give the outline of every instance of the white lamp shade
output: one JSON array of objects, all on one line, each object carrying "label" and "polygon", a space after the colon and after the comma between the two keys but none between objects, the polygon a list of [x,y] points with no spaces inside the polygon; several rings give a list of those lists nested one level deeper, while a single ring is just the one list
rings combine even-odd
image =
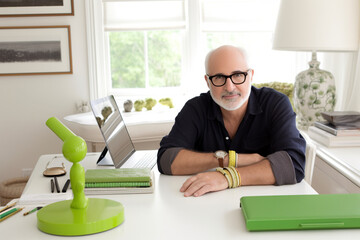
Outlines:
[{"label": "white lamp shade", "polygon": [[276,27],[274,35],[273,49],[279,50],[302,51],[357,51],[359,47],[360,17],[359,19],[360,5],[360,0],[282,0],[280,5]]}]

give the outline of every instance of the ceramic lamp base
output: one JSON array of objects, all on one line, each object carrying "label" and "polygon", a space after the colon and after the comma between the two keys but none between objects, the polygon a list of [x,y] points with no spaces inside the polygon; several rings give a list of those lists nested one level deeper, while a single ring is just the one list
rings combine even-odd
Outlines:
[{"label": "ceramic lamp base", "polygon": [[309,69],[298,74],[294,86],[294,104],[297,115],[297,126],[299,129],[306,130],[316,121],[324,121],[321,115],[321,112],[333,111],[336,103],[336,96],[335,81],[333,76],[330,72],[319,69],[320,62],[317,61],[315,52],[313,52],[312,59],[309,63],[310,68]]},{"label": "ceramic lamp base", "polygon": [[121,203],[111,200],[106,199],[88,198],[88,207],[84,209],[74,209],[70,207],[72,200],[61,201],[46,206],[37,212],[37,218],[38,220],[37,225],[39,230],[49,234],[66,236],[87,235],[105,231],[113,228],[121,224],[124,220],[124,208]]}]

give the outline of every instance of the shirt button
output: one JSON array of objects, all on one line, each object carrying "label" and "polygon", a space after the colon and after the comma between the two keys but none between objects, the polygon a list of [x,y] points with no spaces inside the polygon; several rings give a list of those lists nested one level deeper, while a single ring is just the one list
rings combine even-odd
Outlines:
[{"label": "shirt button", "polygon": [[229,140],[229,137],[224,138],[227,140]]}]

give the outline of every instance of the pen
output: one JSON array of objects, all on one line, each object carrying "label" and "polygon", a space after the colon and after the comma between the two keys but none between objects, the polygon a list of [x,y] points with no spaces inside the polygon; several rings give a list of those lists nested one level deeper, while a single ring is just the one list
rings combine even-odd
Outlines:
[{"label": "pen", "polygon": [[36,211],[41,209],[43,207],[37,207],[23,214],[25,216]]},{"label": "pen", "polygon": [[12,209],[0,215],[0,222],[14,215],[22,210],[24,208],[15,208],[13,209]]},{"label": "pen", "polygon": [[62,191],[64,194],[66,192],[68,188],[70,183],[70,179],[68,179],[64,185]]},{"label": "pen", "polygon": [[6,205],[2,210],[1,208],[0,213],[16,205],[17,202],[13,202],[12,204]]},{"label": "pen", "polygon": [[55,186],[54,185],[54,181],[55,180],[51,179],[51,191],[53,194]]},{"label": "pen", "polygon": [[57,178],[56,176],[54,177],[56,189],[59,194],[60,192],[60,190]]}]

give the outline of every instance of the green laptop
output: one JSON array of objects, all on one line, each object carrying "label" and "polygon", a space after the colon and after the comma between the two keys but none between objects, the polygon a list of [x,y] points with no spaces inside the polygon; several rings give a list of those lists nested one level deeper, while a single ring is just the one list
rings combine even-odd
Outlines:
[{"label": "green laptop", "polygon": [[246,224],[246,228],[250,231],[288,230],[315,229],[329,229],[352,228],[360,228],[360,194],[324,194],[322,195],[290,195],[268,196],[249,196],[241,197],[240,204]]}]

